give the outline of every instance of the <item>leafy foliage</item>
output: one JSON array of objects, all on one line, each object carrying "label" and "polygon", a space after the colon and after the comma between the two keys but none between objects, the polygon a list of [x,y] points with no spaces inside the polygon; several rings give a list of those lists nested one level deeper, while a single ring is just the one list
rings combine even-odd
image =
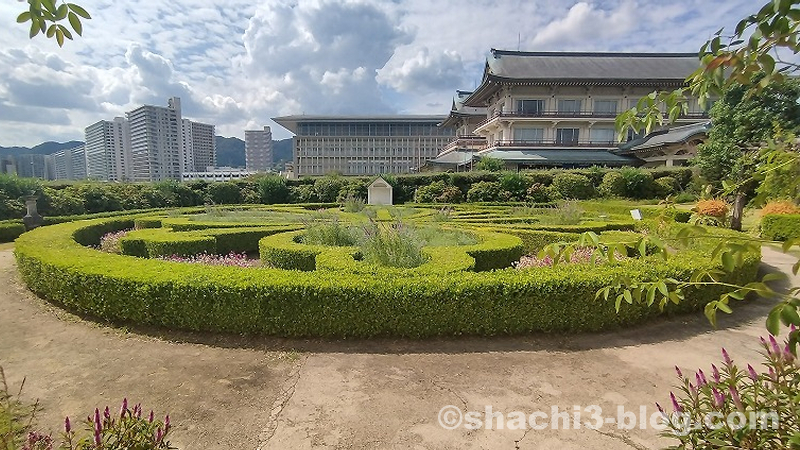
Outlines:
[{"label": "leafy foliage", "polygon": [[560,173],[553,177],[552,189],[560,198],[567,199],[578,199],[578,200],[591,198],[595,196],[596,191],[589,178],[584,175],[569,173]]},{"label": "leafy foliage", "polygon": [[489,157],[482,157],[474,166],[474,170],[482,171],[499,172],[505,170],[505,163],[501,159]]},{"label": "leafy foliage", "polygon": [[[72,31],[81,36],[83,31],[82,19],[86,20],[91,19],[90,14],[79,5],[56,0],[28,0],[29,9],[19,15],[16,19],[18,23],[31,22],[30,29],[30,39],[41,33],[48,38],[54,38],[60,47],[64,45],[65,39],[73,40]],[[69,27],[63,25],[63,20],[68,23]]]}]

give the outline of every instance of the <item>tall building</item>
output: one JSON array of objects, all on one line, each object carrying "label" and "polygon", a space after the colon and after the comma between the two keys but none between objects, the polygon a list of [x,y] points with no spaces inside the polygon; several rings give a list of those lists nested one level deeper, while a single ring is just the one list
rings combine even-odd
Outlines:
[{"label": "tall building", "polygon": [[130,130],[132,173],[134,181],[159,181],[171,179],[180,180],[182,160],[182,123],[180,98],[174,97],[169,99],[168,106],[164,107],[149,105],[142,106],[126,113],[127,119],[130,125]]},{"label": "tall building", "polygon": [[272,166],[273,160],[272,134],[269,126],[265,126],[263,130],[245,130],[245,146],[246,168],[249,171],[262,172],[270,170]]},{"label": "tall building", "polygon": [[372,175],[386,173],[407,173],[415,171],[430,159],[434,158],[454,134],[452,129],[437,126],[444,120],[445,116],[422,116],[402,115],[369,117],[365,116],[310,116],[301,115],[272,118],[279,124],[295,134],[293,141],[294,160],[293,167],[295,176],[316,175],[337,172],[346,175]]},{"label": "tall building", "polygon": [[16,174],[20,177],[48,179],[53,179],[52,168],[47,161],[46,155],[36,154],[23,154],[15,156],[15,160]]},{"label": "tall building", "polygon": [[205,171],[209,167],[216,167],[215,126],[213,125],[192,121],[188,119],[182,119],[182,140],[181,173],[200,171]]},{"label": "tall building", "polygon": [[51,162],[53,169],[53,179],[58,180],[82,180],[87,178],[87,163],[85,147],[83,145],[70,149],[64,149],[47,156]]},{"label": "tall building", "polygon": [[[620,151],[615,132],[615,118],[621,112],[635,106],[640,99],[655,90],[672,89],[684,86],[686,77],[697,69],[699,63],[696,53],[596,53],[507,51],[493,49],[486,63],[481,84],[452,108],[447,124],[469,134],[458,137],[485,141],[475,157],[490,157],[503,160],[508,168],[615,166],[650,163],[634,157],[635,149]],[[453,154],[463,147],[451,142],[434,162],[453,167],[472,163],[473,158]],[[678,126],[708,121],[707,115],[696,99],[690,99],[687,113],[678,118]],[[690,156],[683,154],[652,155],[663,164],[680,164]],[[463,108],[481,108],[484,112],[482,119],[463,115]],[[666,151],[680,152],[676,146],[661,146]],[[630,141],[638,136],[628,136]]]},{"label": "tall building", "polygon": [[91,179],[113,181],[126,181],[132,179],[132,168],[130,146],[130,130],[128,122],[123,117],[116,117],[113,121],[101,120],[85,128],[85,146],[87,170],[87,177]]}]

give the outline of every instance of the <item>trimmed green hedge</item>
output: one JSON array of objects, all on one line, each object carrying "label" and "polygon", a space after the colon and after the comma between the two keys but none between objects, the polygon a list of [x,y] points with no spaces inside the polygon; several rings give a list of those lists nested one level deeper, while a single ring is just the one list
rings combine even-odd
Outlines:
[{"label": "trimmed green hedge", "polygon": [[[96,243],[105,232],[133,227],[133,219],[105,219],[42,227],[22,235],[17,241],[15,253],[22,278],[34,293],[72,310],[117,323],[130,323],[182,329],[289,336],[384,336],[489,335],[529,333],[533,331],[560,332],[595,331],[628,326],[661,314],[657,308],[629,304],[616,314],[613,303],[595,300],[595,291],[610,284],[620,271],[635,279],[652,279],[661,275],[686,280],[695,269],[709,267],[707,256],[694,252],[679,253],[665,263],[651,257],[591,267],[572,265],[524,270],[510,269],[479,273],[463,271],[445,277],[440,273],[410,277],[371,276],[337,271],[310,272],[209,266],[136,258],[100,252],[84,246]],[[708,287],[687,292],[687,301],[667,307],[667,313],[696,310],[719,295],[722,288]],[[760,256],[752,253],[743,268],[726,279],[741,284],[754,279]]]},{"label": "trimmed green hedge", "polygon": [[761,220],[761,233],[762,237],[771,240],[784,241],[788,239],[793,239],[800,238],[800,215],[772,214],[764,216]]},{"label": "trimmed green hedge", "polygon": [[22,234],[26,231],[26,229],[23,223],[17,223],[12,222],[8,223],[0,223],[0,243],[11,242],[18,238]]},{"label": "trimmed green hedge", "polygon": [[478,271],[487,271],[509,267],[524,254],[523,242],[517,237],[505,234],[475,231],[471,232],[481,240],[479,244],[459,246],[425,247],[422,252],[429,258],[427,263],[412,269],[397,269],[374,266],[359,262],[359,256],[357,247],[339,247],[303,244],[298,241],[303,231],[276,234],[263,238],[259,243],[260,256],[264,263],[279,269],[309,271],[317,270],[344,271],[351,273],[380,274],[384,276],[413,276],[471,270]]},{"label": "trimmed green hedge", "polygon": [[176,255],[181,256],[189,256],[202,253],[219,254],[256,252],[258,248],[258,243],[261,238],[296,228],[297,227],[252,227],[248,228],[218,229],[208,229],[183,232],[176,232],[167,228],[146,228],[132,231],[119,240],[123,255],[152,258]]}]

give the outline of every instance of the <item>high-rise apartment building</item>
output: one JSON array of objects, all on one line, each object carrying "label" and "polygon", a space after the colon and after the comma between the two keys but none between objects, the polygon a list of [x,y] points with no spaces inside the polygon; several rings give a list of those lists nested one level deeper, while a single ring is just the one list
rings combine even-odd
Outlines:
[{"label": "high-rise apartment building", "polygon": [[85,150],[85,146],[83,145],[69,149],[64,149],[47,156],[53,169],[53,179],[60,180],[82,180],[87,178],[87,163]]},{"label": "high-rise apartment building", "polygon": [[267,171],[271,169],[273,161],[273,157],[272,134],[269,126],[265,126],[263,130],[245,130],[245,147],[246,169],[249,171]]},{"label": "high-rise apartment building", "polygon": [[132,173],[130,147],[130,130],[128,122],[122,117],[116,117],[113,121],[101,120],[85,128],[85,145],[87,172],[87,177],[91,179],[113,181],[126,181],[132,179]]},{"label": "high-rise apartment building", "polygon": [[213,125],[192,121],[188,119],[182,119],[182,140],[181,173],[206,171],[210,167],[216,167],[215,125]]},{"label": "high-rise apartment building", "polygon": [[48,179],[52,179],[52,167],[47,160],[46,155],[38,154],[23,154],[21,155],[16,155],[15,158],[16,173],[19,177]]},{"label": "high-rise apartment building", "polygon": [[130,132],[132,171],[133,181],[159,181],[171,179],[180,180],[182,161],[182,123],[180,98],[174,97],[169,99],[168,106],[164,107],[149,105],[142,106],[126,113],[127,119],[130,125]]}]

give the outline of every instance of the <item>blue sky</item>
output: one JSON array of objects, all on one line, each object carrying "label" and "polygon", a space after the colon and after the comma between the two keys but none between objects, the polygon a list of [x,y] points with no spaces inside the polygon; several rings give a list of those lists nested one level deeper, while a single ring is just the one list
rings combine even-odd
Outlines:
[{"label": "blue sky", "polygon": [[28,39],[26,26],[15,25],[15,17],[26,7],[22,2],[0,1],[0,42],[5,43],[0,50],[0,146],[33,145],[48,140],[83,139],[83,128],[98,120],[111,118],[142,104],[166,105],[168,96],[181,96],[185,117],[216,124],[218,135],[243,137],[244,130],[272,126],[276,139],[291,136],[268,118],[288,114],[380,113],[447,114],[455,89],[472,89],[479,80],[489,48],[536,51],[694,51],[720,27],[732,28],[739,19],[756,11],[761,2],[749,0],[673,0],[669,2],[646,0],[599,1],[501,0],[395,0],[291,0],[175,0],[168,2],[145,0],[79,0],[94,17],[84,25],[84,36],[59,49],[53,40]]}]

